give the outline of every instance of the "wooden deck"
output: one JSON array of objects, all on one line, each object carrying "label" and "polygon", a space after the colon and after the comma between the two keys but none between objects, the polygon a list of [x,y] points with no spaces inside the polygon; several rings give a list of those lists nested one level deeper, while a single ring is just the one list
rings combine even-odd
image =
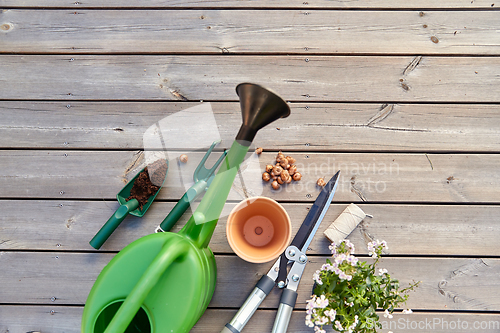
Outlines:
[{"label": "wooden deck", "polygon": [[[383,332],[500,332],[500,73],[500,4],[492,0],[395,1],[379,0],[224,0],[190,1],[0,0],[0,333],[37,332],[46,333],[79,332],[83,305],[98,274],[114,255],[133,240],[153,232],[185,190],[172,175],[143,219],[128,217],[98,252],[87,243],[118,206],[115,195],[144,165],[142,134],[156,121],[204,101],[211,102],[224,149],[230,145],[242,121],[234,88],[240,82],[253,82],[271,88],[291,104],[292,114],[259,132],[254,145],[265,148],[260,160],[263,167],[281,150],[295,157],[302,166],[304,187],[274,192],[266,185],[263,195],[276,199],[288,210],[296,232],[319,190],[312,185],[320,176],[329,177],[339,168],[343,175],[332,205],[310,249],[310,258],[288,332],[313,332],[304,325],[305,301],[311,294],[312,274],[328,256],[328,242],[322,233],[351,201],[373,216],[365,220],[349,237],[362,257],[367,258],[365,244],[372,239],[386,239],[390,248],[381,264],[403,283],[421,279],[422,283],[407,305],[415,311],[411,316],[395,315],[398,326],[386,327]],[[225,237],[226,218],[221,218],[210,245],[216,256],[219,274],[212,304],[191,332],[217,332],[233,316],[261,275],[266,273],[272,264],[248,264],[233,254]],[[244,332],[271,332],[280,293],[275,291],[266,299]],[[183,172],[191,175],[202,154],[192,154]],[[226,209],[236,205],[237,197],[232,195]],[[179,230],[187,219],[185,215],[174,229]]]}]

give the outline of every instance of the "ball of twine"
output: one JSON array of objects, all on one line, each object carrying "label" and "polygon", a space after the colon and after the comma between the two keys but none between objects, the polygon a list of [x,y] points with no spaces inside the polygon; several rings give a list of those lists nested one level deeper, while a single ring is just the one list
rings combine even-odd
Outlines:
[{"label": "ball of twine", "polygon": [[332,242],[339,243],[347,237],[367,215],[358,206],[354,204],[349,204],[345,209],[333,223],[325,230],[324,235]]}]

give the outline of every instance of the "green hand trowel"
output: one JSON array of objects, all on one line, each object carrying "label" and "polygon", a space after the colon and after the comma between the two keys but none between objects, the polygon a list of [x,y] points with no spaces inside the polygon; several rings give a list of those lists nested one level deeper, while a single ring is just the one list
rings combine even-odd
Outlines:
[{"label": "green hand trowel", "polygon": [[257,85],[245,83],[239,85],[236,90],[239,95],[243,118],[243,124],[225,159],[207,191],[193,215],[179,233],[164,232],[148,235],[130,244],[117,254],[101,272],[89,294],[83,313],[81,332],[86,333],[138,333],[189,332],[206,309],[213,295],[216,279],[216,266],[214,256],[208,245],[230,190],[240,164],[244,159],[250,145],[258,130],[277,119],[288,116],[290,112],[288,105],[277,95]]},{"label": "green hand trowel", "polygon": [[121,206],[116,211],[101,228],[89,243],[94,249],[99,249],[129,213],[130,214],[141,218],[146,212],[156,197],[162,187],[168,171],[168,160],[161,159],[154,162],[148,168],[149,178],[152,179],[153,184],[159,187],[157,191],[149,197],[141,209],[138,199],[127,199],[130,197],[132,188],[141,174],[146,168],[144,168],[130,181],[127,184],[117,195],[117,199]]}]

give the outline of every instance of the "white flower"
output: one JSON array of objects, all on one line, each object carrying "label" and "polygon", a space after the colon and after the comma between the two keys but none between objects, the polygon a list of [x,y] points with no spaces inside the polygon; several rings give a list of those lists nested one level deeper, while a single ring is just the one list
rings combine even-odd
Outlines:
[{"label": "white flower", "polygon": [[348,276],[345,272],[342,271],[339,275],[339,278],[342,280],[350,280],[349,278],[349,274]]},{"label": "white flower", "polygon": [[322,285],[323,283],[320,276],[320,272],[318,269],[313,275],[313,279],[317,284]]},{"label": "white flower", "polygon": [[346,305],[350,307],[353,307],[354,305],[354,303],[353,302],[347,303],[349,302],[345,302]]},{"label": "white flower", "polygon": [[342,253],[338,255],[335,258],[335,262],[338,264],[340,264],[347,259],[347,257],[345,253]]},{"label": "white flower", "polygon": [[329,303],[328,299],[326,299],[325,295],[321,295],[320,297],[316,299],[316,308],[325,308]]},{"label": "white flower", "polygon": [[358,315],[356,315],[353,324],[350,325],[347,330],[348,333],[351,332],[353,332],[359,321],[358,319]]},{"label": "white flower", "polygon": [[381,247],[387,249],[388,249],[388,246],[386,241],[379,241],[377,238],[377,240],[370,242],[367,244],[367,248],[369,252],[369,255],[373,257],[373,258],[377,258],[376,251],[378,249]]},{"label": "white flower", "polygon": [[326,331],[317,326],[315,326],[314,329],[315,332],[320,333],[326,333]]},{"label": "white flower", "polygon": [[331,322],[334,322],[336,315],[336,310],[335,310],[331,309],[333,310],[328,310],[324,311],[324,314],[329,318]]},{"label": "white flower", "polygon": [[328,318],[324,316],[322,316],[318,317],[315,321],[315,325],[321,326],[327,323],[328,322]]},{"label": "white flower", "polygon": [[387,308],[384,312],[384,317],[387,318],[392,319],[393,317],[393,315],[389,313],[389,312]]},{"label": "white flower", "polygon": [[[323,264],[321,268],[321,271],[325,271],[326,272],[330,271],[333,272],[334,270],[334,266],[331,266],[333,265],[326,263],[328,264]],[[336,266],[336,263],[335,264]]]},{"label": "white flower", "polygon": [[355,247],[354,246],[349,240],[346,239],[342,242],[344,242],[346,247],[348,248],[350,253],[354,252],[355,251]]},{"label": "white flower", "polygon": [[410,309],[406,309],[401,312],[404,314],[410,314],[414,312]]},{"label": "white flower", "polygon": [[387,269],[379,269],[379,276],[381,276],[387,273],[388,273]]},{"label": "white flower", "polygon": [[315,308],[316,300],[316,295],[313,295],[312,298],[306,301],[306,313],[309,315],[313,314]]},{"label": "white flower", "polygon": [[354,266],[357,264],[358,260],[359,259],[354,256],[351,255],[347,257],[346,261],[350,263],[353,267]]},{"label": "white flower", "polygon": [[337,252],[337,244],[336,246],[335,242],[332,242],[330,246],[329,244],[329,250],[330,250],[332,255],[335,255]]},{"label": "white flower", "polygon": [[307,314],[306,317],[305,323],[307,326],[312,328],[313,326],[314,328],[314,324],[311,319],[311,315],[309,314]]},{"label": "white flower", "polygon": [[339,332],[344,330],[344,329],[341,324],[340,321],[336,320],[335,323],[335,327],[338,332],[339,330]]}]

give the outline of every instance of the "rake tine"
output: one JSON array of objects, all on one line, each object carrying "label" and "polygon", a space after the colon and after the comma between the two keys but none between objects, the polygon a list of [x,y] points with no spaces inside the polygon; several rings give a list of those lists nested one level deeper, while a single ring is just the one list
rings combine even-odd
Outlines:
[{"label": "rake tine", "polygon": [[227,151],[225,151],[213,166],[209,169],[205,168],[205,163],[207,159],[216,145],[220,143],[222,141],[218,140],[220,141],[214,141],[200,162],[195,171],[193,177],[195,182],[196,182],[201,179],[207,179],[211,176],[212,176],[215,171],[227,153]]}]

